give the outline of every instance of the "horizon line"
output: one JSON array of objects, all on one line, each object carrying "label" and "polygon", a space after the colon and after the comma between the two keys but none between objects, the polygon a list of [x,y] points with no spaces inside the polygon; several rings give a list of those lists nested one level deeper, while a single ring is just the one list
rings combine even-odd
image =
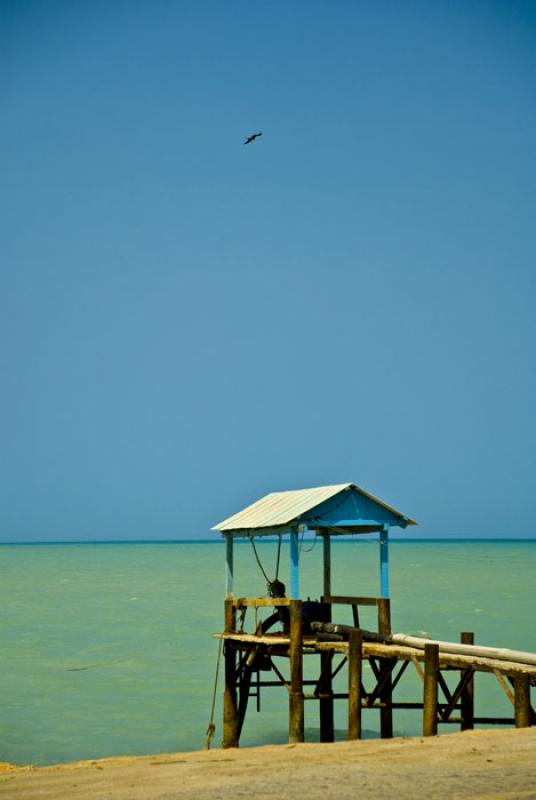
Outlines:
[{"label": "horizon line", "polygon": [[[91,539],[78,540],[74,539],[66,540],[48,540],[12,541],[0,542],[0,546],[37,546],[60,545],[111,545],[128,544],[132,545],[153,544],[221,544],[225,542],[223,538],[205,539],[113,539],[109,540]],[[536,537],[423,537],[404,537],[391,538],[390,543],[413,543],[424,542],[428,543],[449,542],[536,542]],[[363,534],[357,538],[350,538],[351,543],[368,542],[374,542],[377,540],[369,538],[375,534]],[[276,537],[269,536],[265,537],[259,537],[256,543],[272,543],[277,541]],[[333,543],[349,542],[347,538],[342,536],[333,538]],[[245,539],[236,539],[235,544],[247,544],[249,540]]]}]

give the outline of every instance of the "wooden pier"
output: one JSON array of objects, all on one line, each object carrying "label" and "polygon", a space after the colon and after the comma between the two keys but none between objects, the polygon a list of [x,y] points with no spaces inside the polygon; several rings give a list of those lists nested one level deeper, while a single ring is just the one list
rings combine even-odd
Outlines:
[{"label": "wooden pier", "polygon": [[[403,529],[416,522],[354,484],[341,485],[270,494],[216,526],[226,539],[226,588],[224,632],[214,635],[223,641],[225,676],[223,719],[223,747],[238,747],[250,697],[256,698],[258,711],[262,690],[283,687],[288,693],[288,742],[304,742],[304,701],[319,701],[320,741],[334,741],[334,702],[346,701],[348,739],[359,739],[362,734],[363,710],[378,710],[382,738],[393,737],[393,713],[402,708],[421,712],[423,736],[435,736],[439,724],[457,724],[463,731],[482,724],[531,726],[536,720],[531,701],[531,687],[536,684],[536,655],[475,646],[472,632],[462,632],[459,643],[438,642],[392,633],[389,593],[388,532],[393,525]],[[331,537],[378,532],[380,597],[341,596],[332,594]],[[236,537],[249,538],[256,560],[266,581],[268,597],[242,598],[233,597],[233,542]],[[310,530],[323,542],[323,591],[319,603],[302,603],[299,592],[300,537]],[[478,673],[491,673],[498,679],[512,712],[504,717],[474,716],[474,683]],[[279,542],[274,580],[270,580],[254,544],[255,536],[277,536]],[[411,701],[397,699],[407,669],[417,671],[423,690]],[[290,542],[290,598],[279,578],[281,540],[287,534]],[[365,631],[360,627],[360,607],[375,606],[377,617],[376,631]],[[318,657],[318,676],[314,679],[304,679],[303,658]],[[351,607],[353,625],[336,625],[336,606]],[[344,668],[347,673],[346,692],[334,691],[334,679]],[[368,665],[373,685],[365,685],[363,663]],[[270,611],[269,618],[259,622],[258,615],[261,609]],[[250,632],[245,631],[247,613],[254,623]]]},{"label": "wooden pier", "polygon": [[[536,722],[536,716],[531,704],[530,688],[536,684],[536,665],[469,654],[442,652],[439,644],[423,643],[422,649],[392,642],[390,627],[390,602],[385,598],[325,597],[321,601],[328,607],[344,603],[356,610],[362,605],[376,605],[378,609],[378,633],[385,641],[366,641],[370,634],[357,627],[349,631],[347,641],[323,641],[315,634],[303,633],[301,600],[254,598],[228,599],[225,603],[226,632],[214,635],[224,640],[225,681],[223,747],[238,747],[250,696],[260,702],[260,691],[268,688],[283,687],[288,691],[288,728],[290,743],[304,742],[304,702],[319,700],[320,740],[326,742],[334,741],[333,707],[336,700],[345,700],[348,708],[348,739],[361,739],[363,710],[374,709],[379,710],[381,736],[389,739],[393,734],[393,713],[398,709],[414,709],[422,713],[422,732],[424,736],[436,735],[440,723],[458,724],[464,731],[479,724],[527,727]],[[474,714],[474,685],[476,673],[490,673],[495,675],[512,709],[511,715],[502,717],[479,717]],[[244,610],[271,607],[288,609],[290,624],[289,633],[246,633],[244,629]],[[396,701],[396,692],[408,667],[416,671],[422,683],[422,694],[413,701]],[[319,671],[317,680],[303,680],[303,657],[319,656]],[[333,679],[345,667],[347,672],[347,692],[333,692]],[[363,680],[363,661],[370,665],[373,684],[365,688]],[[461,634],[461,644],[472,644],[473,635],[467,632]],[[275,660],[288,659],[287,678]],[[446,674],[456,674],[456,685],[449,689]],[[236,628],[237,612],[241,617],[241,631]]]}]

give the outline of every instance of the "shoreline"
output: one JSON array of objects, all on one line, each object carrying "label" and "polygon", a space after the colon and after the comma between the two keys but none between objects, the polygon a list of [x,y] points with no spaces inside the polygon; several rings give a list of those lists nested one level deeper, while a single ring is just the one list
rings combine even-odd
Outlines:
[{"label": "shoreline", "polygon": [[253,748],[201,751],[145,756],[126,756],[40,767],[0,764],[0,796],[8,800],[130,800],[210,799],[229,800],[245,795],[258,798],[291,797],[295,800],[325,800],[326,795],[337,800],[379,800],[396,796],[398,800],[411,800],[422,797],[438,799],[523,800],[536,799],[536,728],[465,731],[433,737],[403,737],[386,740],[365,740],[332,744],[269,745]]}]

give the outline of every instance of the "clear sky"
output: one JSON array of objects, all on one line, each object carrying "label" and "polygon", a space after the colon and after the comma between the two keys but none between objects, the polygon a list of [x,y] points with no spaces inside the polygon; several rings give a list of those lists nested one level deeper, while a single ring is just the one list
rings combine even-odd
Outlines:
[{"label": "clear sky", "polygon": [[[332,2],[174,2],[166,0],[1,0],[1,97],[0,460],[0,540],[207,538],[211,525],[268,491],[354,481],[421,522],[411,535],[533,537],[536,484],[536,190],[536,4],[512,1]],[[243,147],[244,136],[261,131],[263,137]]]}]

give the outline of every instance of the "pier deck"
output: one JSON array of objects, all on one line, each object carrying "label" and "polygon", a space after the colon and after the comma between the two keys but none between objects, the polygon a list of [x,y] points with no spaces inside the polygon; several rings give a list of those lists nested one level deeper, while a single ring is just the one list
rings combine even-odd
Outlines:
[{"label": "pier deck", "polygon": [[[470,667],[476,671],[494,673],[498,671],[504,676],[513,678],[521,674],[528,675],[531,686],[536,685],[536,666],[520,662],[512,662],[495,659],[442,652],[439,647],[439,669],[461,670]],[[279,634],[267,634],[263,635],[232,633],[213,634],[214,638],[234,642],[238,649],[247,649],[251,646],[262,646],[275,655],[287,656],[291,637]],[[425,650],[396,644],[384,644],[372,642],[362,642],[362,658],[367,661],[370,657],[388,659],[395,658],[402,662],[412,662],[415,666],[415,661],[425,663]],[[348,657],[349,641],[318,641],[315,636],[302,636],[303,655],[315,653],[341,653]]]}]

